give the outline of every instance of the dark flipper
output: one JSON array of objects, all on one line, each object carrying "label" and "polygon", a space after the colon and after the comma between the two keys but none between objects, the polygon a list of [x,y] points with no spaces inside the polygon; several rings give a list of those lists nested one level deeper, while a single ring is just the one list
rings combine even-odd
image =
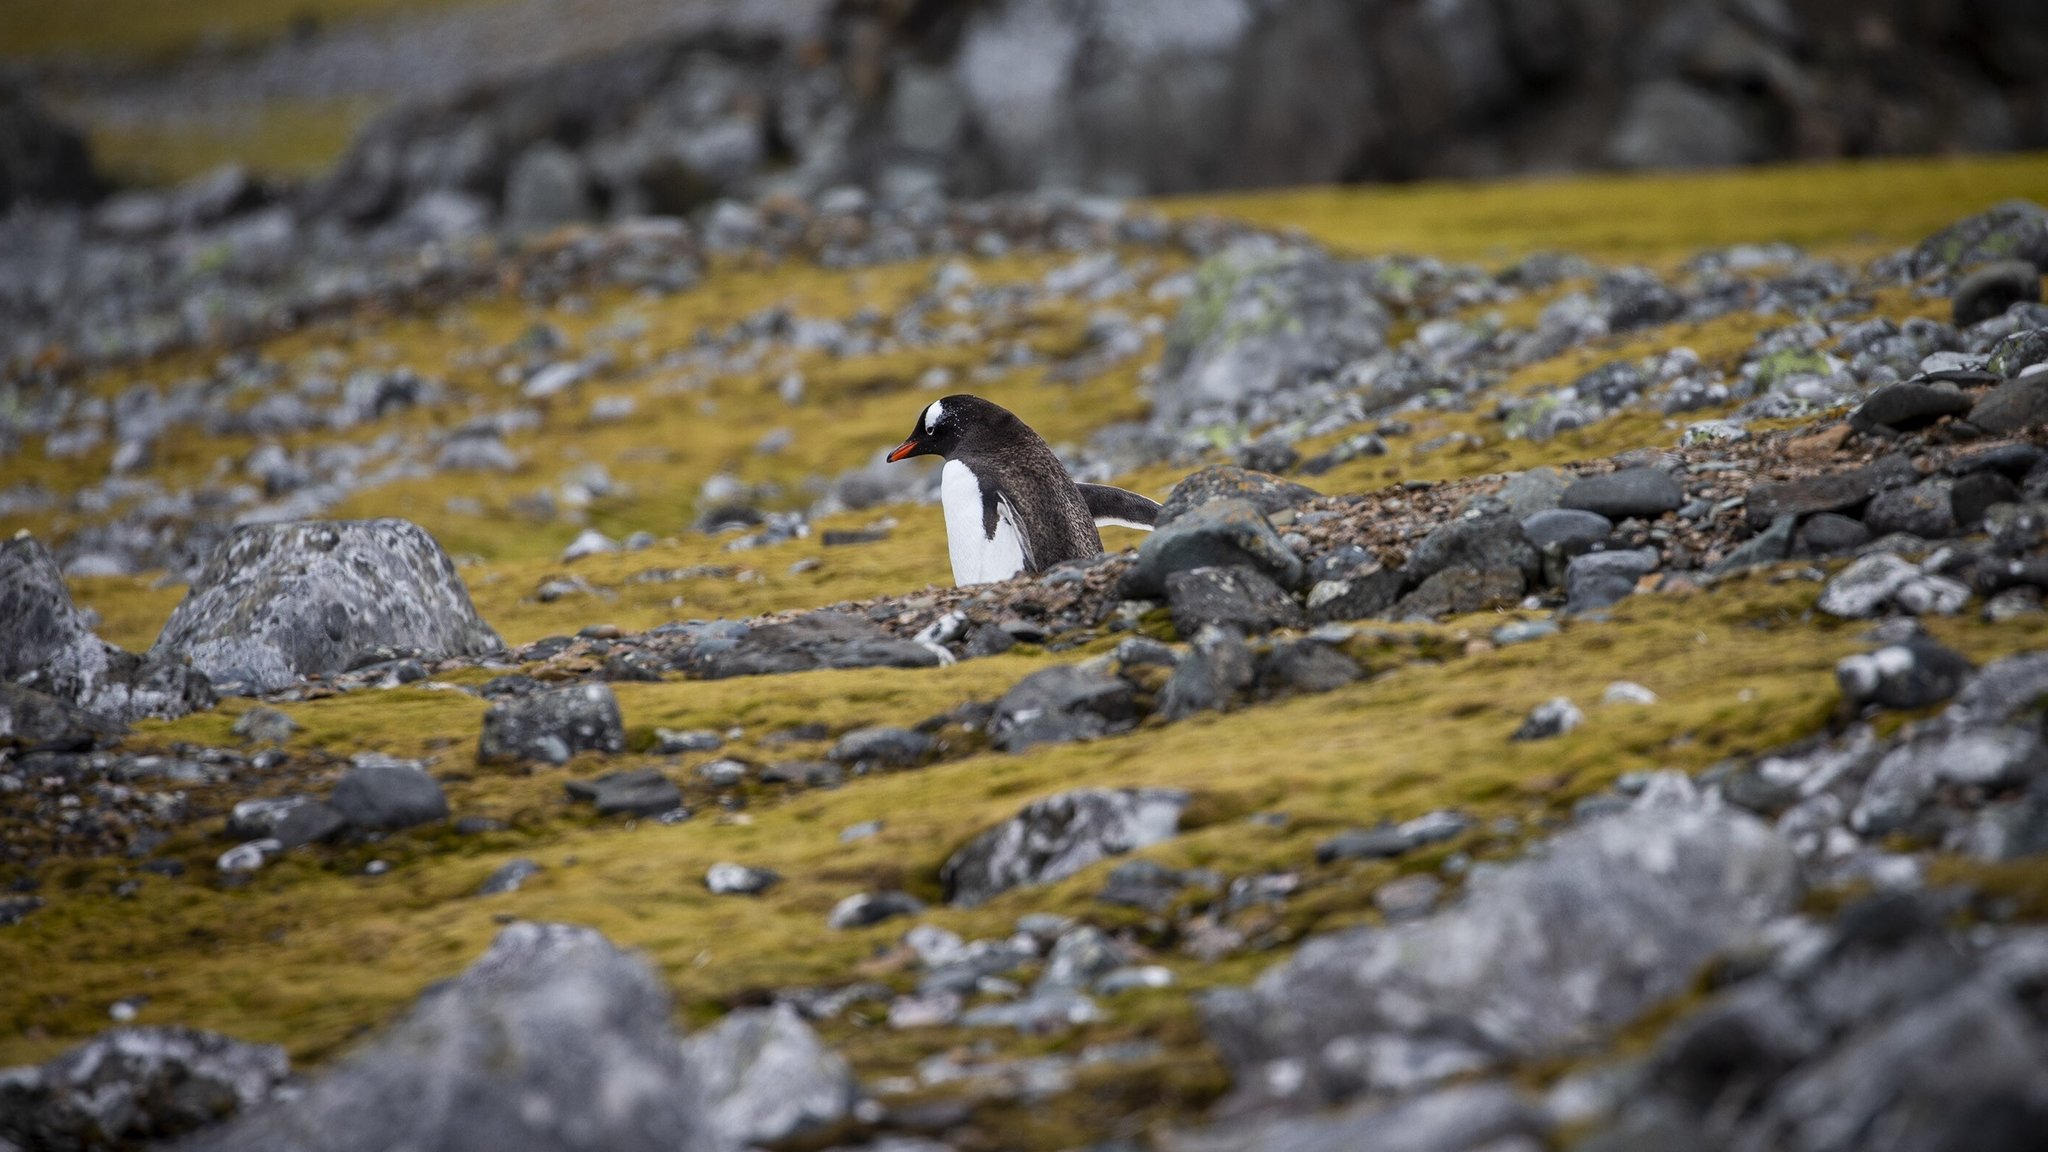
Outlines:
[{"label": "dark flipper", "polygon": [[1162,505],[1139,494],[1111,486],[1078,482],[1077,487],[1097,525],[1116,525],[1150,531],[1154,526]]}]

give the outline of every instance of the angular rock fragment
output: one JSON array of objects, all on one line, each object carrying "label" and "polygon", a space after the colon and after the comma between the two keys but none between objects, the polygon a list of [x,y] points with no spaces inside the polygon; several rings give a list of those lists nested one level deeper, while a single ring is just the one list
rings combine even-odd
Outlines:
[{"label": "angular rock fragment", "polygon": [[937,666],[942,660],[935,650],[910,640],[898,640],[870,621],[841,612],[817,611],[780,623],[746,628],[735,644],[699,648],[685,658],[689,670],[708,679],[834,668],[885,667],[912,668]]},{"label": "angular rock fragment", "polygon": [[334,788],[328,803],[350,826],[367,831],[392,831],[447,818],[449,809],[442,787],[418,763],[362,754]]},{"label": "angular rock fragment", "polygon": [[560,765],[580,751],[615,753],[624,750],[625,734],[616,697],[609,686],[587,683],[498,701],[484,715],[478,753],[479,763],[497,764],[533,761]]},{"label": "angular rock fragment", "polygon": [[681,807],[683,802],[680,790],[668,777],[657,769],[645,768],[607,774],[592,780],[574,780],[564,783],[565,790],[574,799],[589,802],[600,816],[623,815],[640,817],[659,815]]},{"label": "angular rock fragment", "polygon": [[989,727],[992,742],[1001,750],[1016,752],[1040,743],[1062,743],[1095,738],[1137,719],[1133,685],[1119,677],[1072,665],[1060,665],[1032,673],[998,699]]},{"label": "angular rock fragment", "polygon": [[846,1119],[860,1097],[859,1086],[847,1061],[829,1049],[790,1005],[734,1011],[711,1027],[690,1036],[682,1044],[684,1059],[702,1085],[710,1123],[734,1148],[770,1145]]},{"label": "angular rock fragment", "polygon": [[1154,528],[1163,527],[1190,511],[1217,500],[1232,499],[1248,501],[1265,515],[1270,516],[1319,497],[1315,490],[1279,477],[1230,465],[1212,465],[1190,474],[1176,483],[1157,515]]},{"label": "angular rock fragment", "polygon": [[123,1027],[109,1030],[41,1065],[0,1070],[0,1139],[28,1149],[72,1149],[130,1147],[174,1139],[255,1107],[268,1099],[286,1077],[288,1062],[283,1047],[249,1044],[219,1034],[183,1027]]},{"label": "angular rock fragment", "polygon": [[1137,562],[1125,577],[1125,593],[1139,598],[1163,595],[1168,574],[1199,568],[1243,566],[1259,570],[1285,589],[1299,586],[1304,570],[1302,559],[1286,546],[1263,513],[1248,500],[1228,499],[1208,502],[1154,530],[1139,547]]},{"label": "angular rock fragment", "polygon": [[292,1096],[199,1135],[187,1147],[198,1152],[233,1152],[257,1147],[281,1152],[378,1152],[399,1147],[496,1149],[511,1152],[575,1148],[638,1152],[722,1152],[731,1145],[709,1116],[699,1075],[669,1025],[671,1006],[665,985],[649,965],[584,927],[519,922],[502,930],[486,954],[462,974],[429,990],[399,1022]]},{"label": "angular rock fragment", "polygon": [[1050,796],[1027,806],[1014,817],[986,831],[951,856],[942,867],[940,877],[950,904],[975,906],[1012,887],[1057,881],[1105,858],[1133,851],[1172,837],[1178,831],[1179,815],[1190,799],[1185,792],[1154,789],[1122,790],[1086,789]]}]

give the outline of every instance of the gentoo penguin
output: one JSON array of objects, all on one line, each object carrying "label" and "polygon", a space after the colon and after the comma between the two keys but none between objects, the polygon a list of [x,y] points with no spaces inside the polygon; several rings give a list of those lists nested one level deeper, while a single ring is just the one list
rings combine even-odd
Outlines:
[{"label": "gentoo penguin", "polygon": [[1104,551],[1096,525],[1110,523],[1150,530],[1161,506],[1138,494],[1103,485],[1077,485],[1045,441],[1012,412],[979,397],[961,394],[943,397],[926,406],[908,438],[887,456],[891,462],[921,455],[942,456],[941,496],[955,584],[966,585],[1004,580],[1021,572],[1038,573],[1067,560],[1092,558]]}]

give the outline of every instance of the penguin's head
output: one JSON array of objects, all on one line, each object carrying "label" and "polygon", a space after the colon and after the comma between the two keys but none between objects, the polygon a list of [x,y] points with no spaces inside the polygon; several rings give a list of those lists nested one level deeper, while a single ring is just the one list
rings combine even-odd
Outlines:
[{"label": "penguin's head", "polygon": [[1000,430],[1006,418],[1011,421],[1015,419],[1004,409],[978,397],[963,394],[943,397],[924,407],[911,433],[887,458],[891,462],[922,455],[934,455],[952,459],[965,442],[981,439]]}]

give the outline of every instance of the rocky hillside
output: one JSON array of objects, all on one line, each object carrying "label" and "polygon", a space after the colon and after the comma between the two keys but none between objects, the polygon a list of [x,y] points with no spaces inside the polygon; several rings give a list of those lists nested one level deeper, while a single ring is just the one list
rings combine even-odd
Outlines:
[{"label": "rocky hillside", "polygon": [[[125,233],[64,213],[16,214],[0,255],[12,318],[0,426],[0,1058],[0,1149],[180,1148],[1057,1149],[2031,1148],[2048,1120],[2048,440],[2048,166],[2030,159],[1158,204],[1036,196],[899,205],[846,192],[514,239],[328,229],[256,207],[232,181],[127,204],[163,214]],[[1158,530],[1112,535],[1107,556],[994,586],[950,588],[932,471],[879,462],[931,397],[982,394],[1023,414],[1078,474],[1162,498]]]}]

